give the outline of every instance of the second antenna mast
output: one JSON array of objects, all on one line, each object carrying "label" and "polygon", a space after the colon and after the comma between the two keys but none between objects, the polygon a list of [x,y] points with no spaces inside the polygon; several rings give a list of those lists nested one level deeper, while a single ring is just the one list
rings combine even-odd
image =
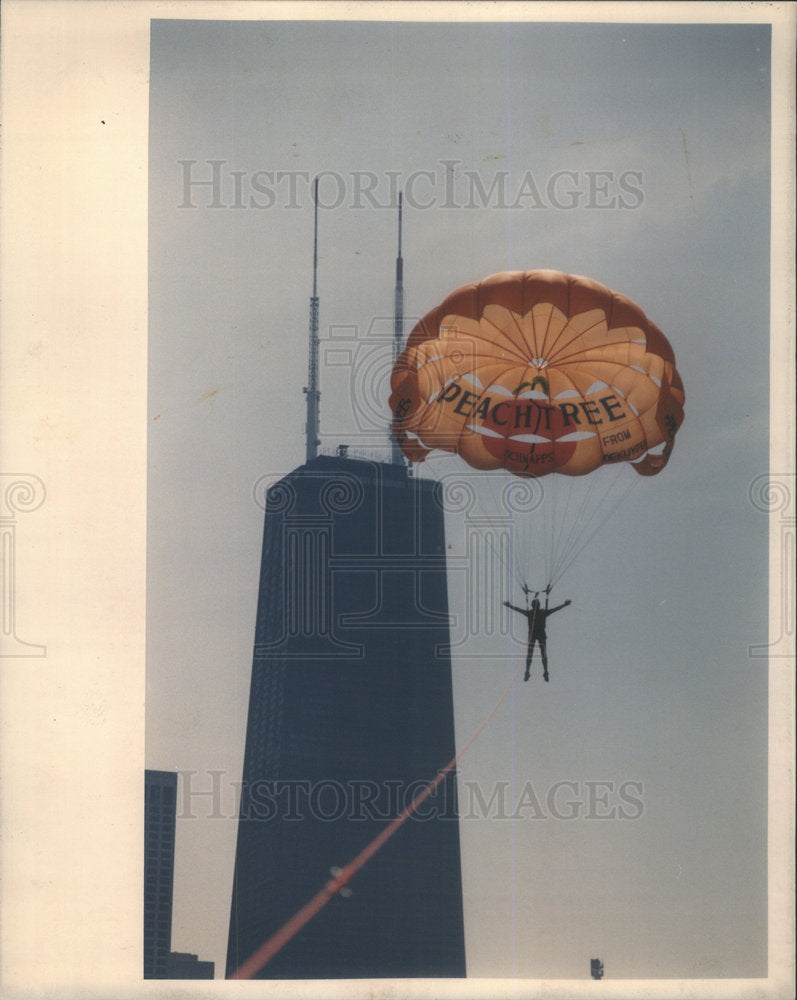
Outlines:
[{"label": "second antenna mast", "polygon": [[[402,248],[402,194],[400,191],[398,203],[398,250],[396,262],[396,275],[394,315],[393,366],[397,362],[402,350],[404,318],[403,269]],[[398,442],[395,437],[391,435],[391,459],[393,465],[405,465],[405,459]]]},{"label": "second antenna mast", "polygon": [[318,326],[319,322],[319,299],[317,293],[318,235],[318,178],[315,178],[313,191],[314,211],[313,287],[310,303],[308,384],[304,391],[306,395],[306,461],[308,462],[317,457],[320,443],[319,418],[320,397],[318,364],[319,348]]}]

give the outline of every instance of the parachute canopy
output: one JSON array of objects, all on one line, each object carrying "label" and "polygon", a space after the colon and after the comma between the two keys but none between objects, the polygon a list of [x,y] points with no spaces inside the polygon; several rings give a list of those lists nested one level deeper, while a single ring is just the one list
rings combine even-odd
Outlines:
[{"label": "parachute canopy", "polygon": [[583,477],[603,465],[628,462],[642,475],[656,475],[667,464],[683,414],[684,390],[669,341],[634,302],[591,279],[551,270],[500,273],[457,289],[414,327],[392,373],[390,405],[393,413],[393,432],[407,458],[420,463],[434,448],[456,453],[477,470],[505,469],[518,476],[539,477],[553,472]]}]

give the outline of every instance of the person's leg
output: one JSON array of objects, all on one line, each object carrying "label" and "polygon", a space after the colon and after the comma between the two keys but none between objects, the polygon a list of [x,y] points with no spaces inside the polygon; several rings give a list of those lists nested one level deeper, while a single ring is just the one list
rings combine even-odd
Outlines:
[{"label": "person's leg", "polygon": [[535,641],[536,640],[530,639],[528,645],[525,668],[524,681],[529,681],[530,669]]},{"label": "person's leg", "polygon": [[549,681],[548,669],[546,640],[540,640],[540,645],[543,667],[543,676],[545,681]]}]

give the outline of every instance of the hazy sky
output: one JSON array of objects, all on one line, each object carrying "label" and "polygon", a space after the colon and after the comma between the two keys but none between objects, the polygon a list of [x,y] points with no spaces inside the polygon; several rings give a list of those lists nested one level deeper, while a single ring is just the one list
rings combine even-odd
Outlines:
[{"label": "hazy sky", "polygon": [[[397,185],[405,189],[404,246],[407,317],[422,315],[457,286],[502,270],[544,267],[588,275],[634,299],[671,340],[686,389],[686,417],[667,470],[639,486],[578,558],[554,596],[574,602],[550,623],[551,684],[520,684],[459,766],[463,808],[474,782],[485,794],[504,786],[510,803],[532,786],[546,819],[528,807],[518,819],[461,819],[468,976],[584,979],[591,955],[604,959],[607,977],[756,977],[766,975],[767,670],[747,649],[767,639],[767,519],[750,500],[751,483],[769,468],[769,27],[750,25],[406,24],[153,21],[151,57],[147,765],[196,772],[195,789],[210,788],[209,771],[221,772],[223,818],[179,821],[173,947],[224,964],[236,829],[233,788],[241,773],[262,534],[262,477],[275,478],[302,463],[312,236],[309,178],[320,173],[319,285],[322,346],[321,423],[324,446],[386,447],[386,336],[391,328]],[[453,663],[457,741],[464,744],[499,698],[524,651],[512,636],[470,634]],[[608,810],[625,784],[643,803],[635,819],[588,818],[589,781],[611,783]],[[578,799],[580,818],[558,819],[545,802],[559,781],[559,810]],[[452,572],[451,611],[464,629],[466,595]],[[452,517],[449,542],[457,548],[462,523]],[[196,815],[210,813],[209,799],[194,800]]]}]

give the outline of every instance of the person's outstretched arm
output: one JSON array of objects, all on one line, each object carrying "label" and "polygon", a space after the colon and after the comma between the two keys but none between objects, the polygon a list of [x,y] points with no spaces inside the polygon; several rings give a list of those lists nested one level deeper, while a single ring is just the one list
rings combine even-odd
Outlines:
[{"label": "person's outstretched arm", "polygon": [[513,605],[508,601],[504,601],[504,606],[521,613],[525,615],[528,613],[526,609],[518,607]]},{"label": "person's outstretched arm", "polygon": [[558,606],[554,608],[546,610],[548,614],[552,614],[561,609],[571,604],[571,601],[568,599]]}]

